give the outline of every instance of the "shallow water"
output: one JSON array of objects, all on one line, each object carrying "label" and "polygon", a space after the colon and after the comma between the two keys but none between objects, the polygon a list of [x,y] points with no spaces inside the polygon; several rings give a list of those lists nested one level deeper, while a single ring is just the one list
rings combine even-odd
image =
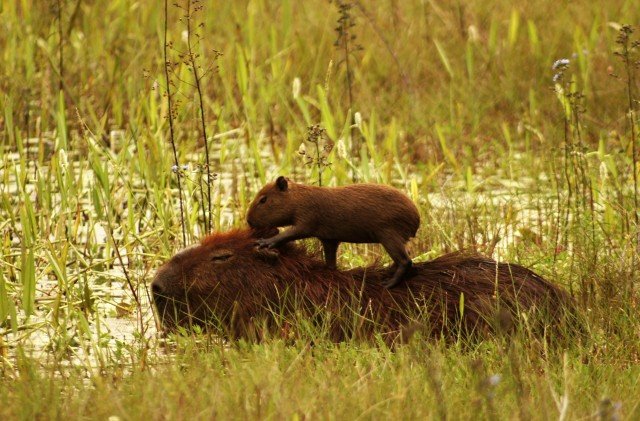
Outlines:
[{"label": "shallow water", "polygon": [[[82,303],[68,303],[63,295],[60,283],[52,271],[47,269],[46,261],[37,260],[36,311],[28,318],[20,311],[18,317],[20,329],[14,333],[8,323],[0,326],[0,331],[11,358],[19,347],[36,358],[45,360],[59,349],[73,350],[65,357],[69,364],[93,367],[104,364],[104,359],[119,358],[119,350],[132,344],[158,341],[158,332],[146,288],[154,273],[146,270],[130,270],[130,274],[138,288],[141,307],[137,310],[119,260],[103,254],[109,247],[109,235],[104,222],[91,223],[85,222],[78,225],[74,239],[64,239],[71,242],[76,249],[88,249],[94,262],[103,259],[104,269],[95,268],[79,274],[77,267],[68,267],[67,279],[74,279],[76,283],[85,282],[94,303],[91,309],[79,310]],[[480,219],[486,216],[482,209],[502,209],[517,216],[515,221],[486,221],[500,237],[494,245],[494,257],[500,258],[521,235],[516,227],[543,225],[540,203],[547,209],[553,205],[555,199],[546,194],[530,192],[538,190],[537,184],[546,181],[542,175],[538,180],[523,177],[516,181],[496,175],[495,167],[489,177],[475,176],[476,189],[470,193],[462,183],[444,182],[440,191],[427,194],[419,199],[426,211],[456,219],[459,209],[478,209]],[[252,156],[243,143],[237,142],[232,160],[227,157],[225,166],[218,165],[213,204],[219,201],[223,204],[219,217],[221,227],[230,227],[236,223],[237,212],[233,204],[238,185],[242,184],[254,191],[258,188],[255,177],[246,177],[237,169],[253,167]],[[35,203],[37,190],[33,178],[34,165],[31,161],[24,171],[20,165],[20,156],[16,151],[4,153],[0,172],[0,179],[7,181],[0,190],[18,205],[19,186],[16,177],[26,176],[25,191]],[[83,173],[83,190],[91,188],[97,181],[86,160],[81,168],[77,155],[69,152],[67,170],[74,174]],[[22,228],[19,222],[9,228],[5,223],[3,231],[10,228],[11,254],[21,255]],[[129,267],[129,259],[147,258],[144,250],[140,245],[128,248],[133,255],[127,255],[127,247],[119,247],[123,264]],[[270,155],[265,152],[260,156],[268,174],[277,174]],[[418,261],[436,257],[430,250],[419,250],[414,252]],[[65,318],[53,313],[70,305],[73,309]],[[370,251],[367,247],[354,249],[346,245],[345,254]],[[190,166],[185,171],[185,178],[198,176],[197,170]],[[476,238],[469,238],[469,243],[481,243],[488,239],[476,233]],[[220,149],[216,148],[211,151],[212,160],[220,162]],[[122,241],[122,233],[119,227],[114,227],[115,241]],[[236,129],[220,136],[241,136],[243,131]],[[60,193],[52,195],[54,210],[61,200]],[[138,195],[144,197],[146,185],[141,181]],[[52,230],[48,235],[51,242],[60,241]],[[17,304],[20,300],[19,290],[10,296]],[[198,155],[187,156],[187,161],[198,162]],[[89,203],[84,203],[85,211],[95,214]],[[173,191],[174,206],[178,206],[177,191]],[[40,174],[46,174],[50,168],[39,168]],[[33,147],[38,144],[33,138],[27,143]],[[203,235],[196,231],[195,238]],[[27,155],[35,156],[36,150]],[[127,218],[124,209],[122,219]],[[141,333],[140,316],[143,328]]]}]

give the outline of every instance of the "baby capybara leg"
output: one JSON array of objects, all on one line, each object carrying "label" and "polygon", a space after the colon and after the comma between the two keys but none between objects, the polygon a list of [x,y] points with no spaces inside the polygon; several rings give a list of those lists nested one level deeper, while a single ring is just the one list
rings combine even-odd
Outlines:
[{"label": "baby capybara leg", "polygon": [[404,278],[407,273],[412,266],[412,262],[409,258],[404,264],[398,264],[395,272],[392,278],[388,281],[383,284],[385,288],[389,289],[394,287],[400,283]]},{"label": "baby capybara leg", "polygon": [[330,268],[335,269],[337,265],[337,250],[340,242],[333,240],[321,240],[323,247],[324,254],[326,265]]},{"label": "baby capybara leg", "polygon": [[409,269],[411,268],[412,262],[406,250],[405,245],[406,241],[398,236],[389,236],[381,243],[396,265],[396,271],[391,279],[384,283],[384,285],[388,290],[401,282]]}]

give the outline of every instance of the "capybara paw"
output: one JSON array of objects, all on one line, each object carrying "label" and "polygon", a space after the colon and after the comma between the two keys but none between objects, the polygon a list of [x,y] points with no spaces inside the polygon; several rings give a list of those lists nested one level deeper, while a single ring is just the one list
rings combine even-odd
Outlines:
[{"label": "capybara paw", "polygon": [[399,284],[401,280],[402,279],[398,278],[396,279],[395,277],[390,280],[385,282],[383,282],[383,286],[387,289],[389,289],[393,288]]},{"label": "capybara paw", "polygon": [[280,254],[277,249],[275,249],[267,247],[262,248],[258,247],[256,251],[256,256],[262,259],[270,262],[274,262],[278,260],[280,256]]},{"label": "capybara paw", "polygon": [[255,244],[261,249],[264,248],[272,248],[273,244],[273,242],[268,239],[264,238],[256,240]]}]

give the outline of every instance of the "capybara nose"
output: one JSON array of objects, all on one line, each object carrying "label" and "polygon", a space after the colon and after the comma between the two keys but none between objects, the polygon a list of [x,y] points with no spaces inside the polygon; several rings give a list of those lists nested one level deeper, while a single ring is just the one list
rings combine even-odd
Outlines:
[{"label": "capybara nose", "polygon": [[160,284],[159,280],[157,279],[156,279],[152,282],[151,286],[151,290],[153,295],[156,296],[162,296],[164,293],[163,288]]},{"label": "capybara nose", "polygon": [[164,267],[159,269],[151,284],[151,291],[154,296],[164,296],[167,292],[167,287],[168,275],[166,267]]}]

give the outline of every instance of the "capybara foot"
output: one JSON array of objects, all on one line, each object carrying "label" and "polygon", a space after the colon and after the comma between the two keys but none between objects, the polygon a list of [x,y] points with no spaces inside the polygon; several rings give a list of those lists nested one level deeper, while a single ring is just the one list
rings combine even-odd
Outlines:
[{"label": "capybara foot", "polygon": [[274,246],[274,242],[270,240],[272,239],[270,238],[262,238],[255,241],[255,243],[259,249],[266,248],[271,248]]},{"label": "capybara foot", "polygon": [[409,262],[403,265],[399,265],[394,274],[392,278],[388,281],[383,283],[384,288],[390,289],[396,286],[402,282],[406,274],[413,264],[410,260]]}]

